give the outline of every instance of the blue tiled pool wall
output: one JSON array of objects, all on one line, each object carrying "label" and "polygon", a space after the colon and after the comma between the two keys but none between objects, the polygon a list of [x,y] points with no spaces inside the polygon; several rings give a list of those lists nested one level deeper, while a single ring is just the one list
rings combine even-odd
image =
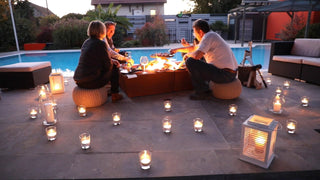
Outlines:
[{"label": "blue tiled pool wall", "polygon": [[[50,61],[53,69],[60,69],[64,71],[67,69],[74,71],[78,63],[80,55],[80,51],[75,52],[52,52],[44,53],[28,54],[24,54],[20,55],[21,62],[31,62]],[[255,46],[252,51],[252,58],[254,64],[261,64],[263,69],[267,69],[269,60],[270,52],[270,46]],[[135,64],[139,64],[140,58],[142,56],[147,56],[151,60],[153,59],[149,56],[152,54],[159,53],[167,53],[169,49],[143,49],[139,50],[125,50],[130,52],[132,58],[135,62]],[[19,55],[9,56],[11,57],[0,58],[0,66],[5,65],[11,64],[19,62]],[[249,48],[231,48],[239,64],[242,60],[244,55],[244,51]],[[182,57],[181,53],[177,53],[172,59],[179,61],[181,61]]]}]

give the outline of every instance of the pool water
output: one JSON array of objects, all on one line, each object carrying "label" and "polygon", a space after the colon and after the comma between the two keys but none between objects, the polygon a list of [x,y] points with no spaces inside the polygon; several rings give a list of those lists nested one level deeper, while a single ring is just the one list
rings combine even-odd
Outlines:
[{"label": "pool water", "polygon": [[[0,66],[16,63],[18,63],[20,58],[22,62],[33,62],[50,61],[53,69],[60,69],[64,71],[67,69],[73,71],[76,69],[79,59],[80,55],[80,51],[74,51],[70,52],[66,51],[67,52],[55,52],[33,53],[28,53],[20,55],[20,57],[17,55],[8,57],[0,58]],[[255,46],[252,50],[252,58],[254,64],[261,64],[263,69],[267,69],[269,60],[270,52],[270,46]],[[167,53],[169,49],[141,49],[137,50],[127,49],[122,49],[130,52],[132,58],[135,62],[135,64],[140,64],[139,60],[141,56],[147,56],[151,61],[150,55],[157,53]],[[249,48],[231,48],[237,60],[238,64],[242,61],[244,55],[244,51]],[[181,53],[177,53],[172,59],[177,61],[181,61],[182,59]]]}]

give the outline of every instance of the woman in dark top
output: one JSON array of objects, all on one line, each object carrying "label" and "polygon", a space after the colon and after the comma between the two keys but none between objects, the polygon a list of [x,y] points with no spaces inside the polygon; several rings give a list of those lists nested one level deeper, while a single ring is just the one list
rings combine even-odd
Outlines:
[{"label": "woman in dark top", "polygon": [[78,65],[75,71],[74,78],[75,82],[80,88],[93,89],[100,88],[106,85],[110,80],[111,86],[112,102],[115,102],[123,98],[121,94],[119,94],[119,67],[120,65],[118,61],[111,60],[111,59],[108,53],[106,43],[102,40],[106,35],[106,29],[104,24],[100,21],[91,21],[86,34],[90,37],[82,44],[81,53]]}]

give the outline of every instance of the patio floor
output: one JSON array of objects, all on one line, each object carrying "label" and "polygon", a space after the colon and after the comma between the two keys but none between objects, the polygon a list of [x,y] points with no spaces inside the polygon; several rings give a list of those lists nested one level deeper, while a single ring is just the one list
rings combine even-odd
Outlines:
[{"label": "patio floor", "polygon": [[[320,179],[320,133],[314,129],[320,129],[320,86],[291,80],[291,85],[289,89],[284,91],[286,100],[284,112],[279,116],[268,111],[268,106],[277,86],[281,86],[286,78],[268,75],[264,76],[272,78],[272,86],[258,90],[244,87],[241,96],[234,100],[221,100],[212,98],[200,101],[191,101],[188,97],[192,91],[184,91],[172,93],[130,98],[126,97],[118,103],[111,103],[110,97],[108,102],[100,107],[88,109],[88,117],[79,117],[72,99],[72,90],[75,84],[70,80],[65,93],[54,95],[58,102],[58,108],[57,139],[51,143],[47,140],[41,118],[33,120],[29,119],[27,109],[29,105],[37,103],[37,93],[35,89],[2,91],[0,103],[0,173],[2,179],[76,179],[141,178],[200,179]],[[282,128],[278,129],[275,150],[275,158],[268,169],[264,169],[255,165],[239,160],[239,156],[241,152],[241,131],[242,123],[252,114],[273,118],[281,124]],[[138,152],[144,149],[152,150],[152,157],[151,170],[141,170],[138,161]],[[91,148],[87,150],[81,150],[78,135],[87,130],[92,136]],[[173,120],[172,134],[164,134],[162,130],[161,121],[166,115]],[[298,123],[296,134],[287,134],[285,126],[286,119],[296,119]],[[192,120],[197,117],[202,118],[204,122],[204,133],[193,132]],[[122,112],[122,122],[120,126],[112,126],[111,116],[112,112]],[[172,98],[173,109],[170,113],[163,111],[163,99]],[[230,104],[238,104],[238,112],[236,116],[228,116],[228,108]],[[299,106],[301,96],[310,96],[310,107]]]}]

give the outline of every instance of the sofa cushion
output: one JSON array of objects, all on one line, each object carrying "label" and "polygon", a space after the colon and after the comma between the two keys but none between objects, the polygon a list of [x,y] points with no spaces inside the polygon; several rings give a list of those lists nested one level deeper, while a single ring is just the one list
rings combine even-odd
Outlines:
[{"label": "sofa cushion", "polygon": [[302,59],[302,63],[305,64],[309,65],[314,66],[320,67],[320,58],[305,57]]},{"label": "sofa cushion", "polygon": [[18,63],[2,66],[0,66],[0,72],[30,72],[47,67],[50,67],[51,65],[50,61],[45,61],[43,62],[24,62]]},{"label": "sofa cushion", "polygon": [[302,39],[296,38],[298,39],[295,39],[293,47],[291,53],[292,55],[305,56],[316,57],[320,57],[320,39]]},{"label": "sofa cushion", "polygon": [[303,58],[302,56],[286,55],[275,55],[274,57],[273,55],[273,60],[276,61],[288,62],[292,63],[301,64],[302,62],[302,58]]}]

